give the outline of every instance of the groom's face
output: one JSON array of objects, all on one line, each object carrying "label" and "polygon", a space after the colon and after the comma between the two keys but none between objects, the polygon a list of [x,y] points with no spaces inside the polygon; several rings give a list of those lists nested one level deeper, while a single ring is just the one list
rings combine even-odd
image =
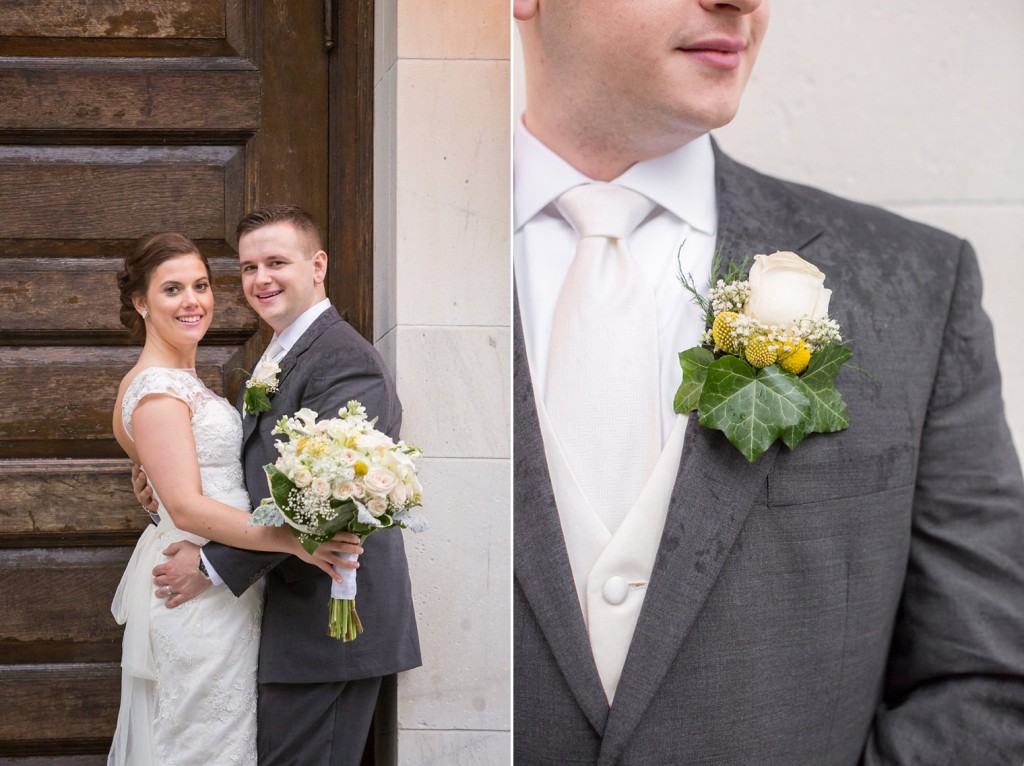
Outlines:
[{"label": "groom's face", "polygon": [[541,112],[550,105],[563,112],[557,118],[608,127],[607,135],[623,131],[661,141],[673,135],[685,136],[687,140],[728,123],[735,115],[768,25],[769,0],[731,0],[725,3],[708,0],[515,0],[516,17],[520,19],[527,61],[527,87],[535,76],[547,81],[541,91],[552,104],[529,103],[534,91],[529,90],[526,118],[528,128],[535,109]]},{"label": "groom's face", "polygon": [[318,250],[292,223],[282,222],[267,225],[247,232],[239,239],[239,253],[243,290],[250,305],[277,333],[281,333],[303,313],[325,297],[324,281],[326,274],[327,255],[323,250]]}]

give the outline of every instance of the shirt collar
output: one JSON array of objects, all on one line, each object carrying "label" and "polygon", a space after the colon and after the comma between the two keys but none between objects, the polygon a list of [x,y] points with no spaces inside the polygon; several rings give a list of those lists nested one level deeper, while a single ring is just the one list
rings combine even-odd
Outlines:
[{"label": "shirt collar", "polygon": [[[699,231],[711,235],[717,228],[714,155],[710,135],[706,134],[667,154],[635,164],[612,182],[643,194]],[[532,135],[521,120],[517,123],[514,135],[513,170],[514,230],[518,231],[535,216],[570,188],[592,181]]]},{"label": "shirt collar", "polygon": [[330,308],[331,304],[329,299],[325,299],[311,307],[304,312],[278,336],[274,336],[284,349],[285,353],[289,352],[296,342],[309,328],[320,315]]}]

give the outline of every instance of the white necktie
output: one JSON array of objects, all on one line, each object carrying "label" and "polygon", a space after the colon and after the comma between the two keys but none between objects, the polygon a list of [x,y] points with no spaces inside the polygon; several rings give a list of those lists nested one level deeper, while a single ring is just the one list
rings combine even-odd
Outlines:
[{"label": "white necktie", "polygon": [[547,412],[576,480],[609,531],[614,532],[648,480],[660,451],[658,389],[657,318],[653,291],[645,284],[625,241],[654,208],[654,202],[634,191],[608,184],[588,184],[568,190],[555,204],[579,236],[576,253],[556,306],[552,330],[545,397]]},{"label": "white necktie", "polygon": [[272,340],[262,355],[261,360],[275,361],[280,361],[280,358],[284,356],[285,350],[283,346],[275,336]]}]

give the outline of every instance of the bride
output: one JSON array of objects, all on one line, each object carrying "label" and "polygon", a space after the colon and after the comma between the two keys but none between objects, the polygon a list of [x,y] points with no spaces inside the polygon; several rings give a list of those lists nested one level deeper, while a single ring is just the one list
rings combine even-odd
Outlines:
[{"label": "bride", "polygon": [[237,409],[205,386],[194,370],[197,345],[210,327],[214,305],[209,265],[194,243],[182,235],[167,232],[138,240],[119,277],[122,324],[145,343],[139,359],[120,384],[113,416],[114,436],[133,461],[144,466],[159,506],[156,521],[142,533],[116,593],[112,608],[118,622],[124,624],[120,713],[108,764],[153,765],[256,764],[256,676],[263,587],[252,587],[237,599],[224,585],[209,587],[200,596],[172,609],[164,607],[169,588],[152,589],[152,568],[165,560],[162,551],[172,543],[186,539],[201,545],[210,540],[242,548],[292,553],[338,579],[329,544],[308,555],[286,528],[249,526],[249,503],[240,462],[241,420]]}]

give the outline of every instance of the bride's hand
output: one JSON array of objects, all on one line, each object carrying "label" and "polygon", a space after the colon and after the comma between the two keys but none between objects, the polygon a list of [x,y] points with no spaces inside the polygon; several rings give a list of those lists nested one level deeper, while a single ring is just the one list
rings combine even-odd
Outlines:
[{"label": "bride's hand", "polygon": [[364,552],[359,542],[359,536],[353,533],[341,532],[329,541],[320,544],[313,553],[309,553],[296,541],[298,551],[296,555],[303,560],[319,568],[328,574],[337,582],[342,582],[343,578],[336,570],[336,568],[353,570],[359,568],[359,562],[355,560],[338,556],[343,553],[359,555]]}]

